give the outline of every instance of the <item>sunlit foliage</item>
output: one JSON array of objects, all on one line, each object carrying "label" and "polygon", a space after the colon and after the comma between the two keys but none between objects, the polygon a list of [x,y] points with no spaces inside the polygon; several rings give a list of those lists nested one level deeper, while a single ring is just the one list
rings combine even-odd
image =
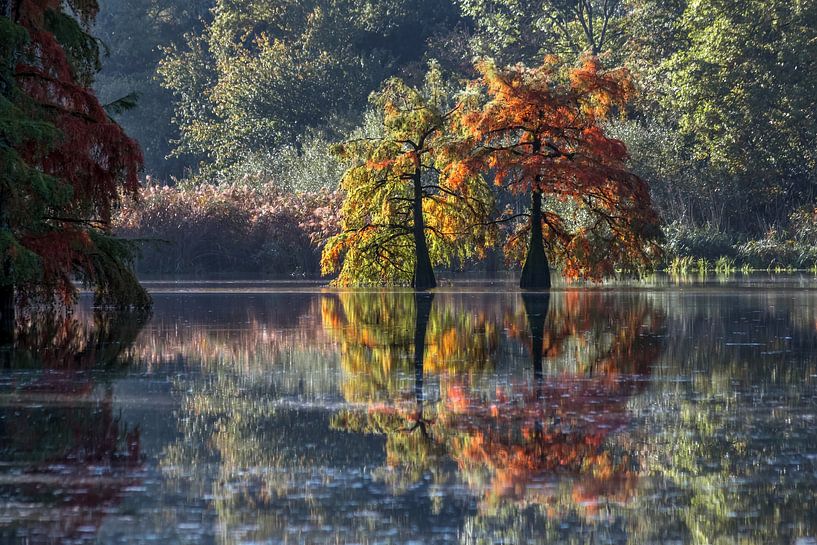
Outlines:
[{"label": "sunlit foliage", "polygon": [[626,39],[625,27],[628,23],[626,2],[618,0],[458,0],[462,13],[472,19],[476,28],[471,44],[475,53],[492,57],[503,63],[534,62],[546,54],[556,54],[577,60],[584,52],[596,55],[604,53],[616,53]]},{"label": "sunlit foliage", "polygon": [[813,181],[817,173],[817,155],[814,144],[817,137],[816,109],[817,81],[810,66],[817,52],[817,7],[813,2],[765,1],[738,1],[710,2],[695,0],[689,2],[678,24],[689,45],[669,57],[662,65],[670,91],[664,95],[664,108],[678,110],[680,131],[693,142],[695,156],[711,160],[712,164],[740,177],[741,192],[721,192],[721,198],[745,195],[745,210],[754,216],[755,210],[769,221],[785,223],[792,207],[800,204],[803,198],[814,199]]},{"label": "sunlit foliage", "polygon": [[390,79],[372,101],[379,117],[375,134],[364,133],[336,147],[336,153],[351,164],[340,184],[346,196],[341,211],[341,233],[329,240],[323,254],[322,268],[325,275],[340,270],[337,284],[411,284],[416,287],[434,287],[435,281],[432,266],[458,266],[472,256],[481,257],[492,240],[492,231],[485,226],[491,211],[493,197],[480,172],[454,178],[447,174],[450,140],[447,130],[453,112],[449,95],[438,67],[432,64],[422,88],[414,88],[399,79]]},{"label": "sunlit foliage", "polygon": [[[526,252],[523,280],[532,259],[543,259],[542,241],[567,277],[599,278],[612,272],[616,267],[649,265],[658,253],[659,219],[652,208],[647,184],[629,171],[626,165],[627,151],[623,143],[606,135],[602,123],[614,110],[624,105],[632,89],[627,72],[621,69],[603,70],[595,57],[585,57],[578,68],[568,69],[550,56],[541,66],[534,68],[519,66],[503,69],[490,62],[479,64],[482,78],[471,93],[466,94],[456,120],[456,127],[462,135],[462,158],[450,167],[453,184],[485,171],[493,174],[495,184],[516,193],[532,195],[530,220],[520,226],[506,242],[506,254],[521,261]],[[545,260],[530,274],[542,276],[546,274],[547,264]],[[480,86],[486,90],[487,102],[481,103],[478,91]],[[526,245],[525,235],[529,235],[530,243]]]},{"label": "sunlit foliage", "polygon": [[251,158],[270,154],[279,146],[293,144],[309,129],[325,130],[335,139],[356,124],[368,94],[399,69],[412,70],[412,65],[423,61],[427,38],[452,26],[456,11],[449,1],[409,0],[286,0],[282,1],[250,0],[243,2],[217,0],[211,12],[212,18],[201,31],[188,34],[184,45],[169,44],[159,70],[164,85],[176,95],[175,120],[182,132],[177,151],[206,159],[205,168],[231,166]]}]

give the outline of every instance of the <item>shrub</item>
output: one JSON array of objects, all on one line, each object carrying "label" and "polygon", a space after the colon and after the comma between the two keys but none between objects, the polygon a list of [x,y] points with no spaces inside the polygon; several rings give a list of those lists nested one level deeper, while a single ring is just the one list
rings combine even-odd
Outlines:
[{"label": "shrub", "polygon": [[736,270],[736,263],[735,259],[725,256],[720,256],[715,262],[714,270],[718,274],[724,275],[734,273]]},{"label": "shrub", "polygon": [[697,228],[676,222],[665,226],[665,246],[666,258],[670,260],[675,257],[686,256],[693,256],[707,260],[713,261],[721,257],[733,257],[737,255],[734,237],[709,226]]},{"label": "shrub", "polygon": [[756,268],[777,270],[793,268],[806,268],[817,263],[817,249],[810,243],[783,237],[777,230],[771,229],[763,239],[749,241],[737,247],[740,260]]},{"label": "shrub", "polygon": [[813,245],[817,245],[817,209],[811,207],[807,207],[794,211],[789,217],[789,226],[788,233],[790,238],[802,244]]},{"label": "shrub", "polygon": [[670,262],[666,270],[671,274],[688,274],[695,264],[695,259],[690,256],[675,256]]},{"label": "shrub", "polygon": [[186,187],[182,188],[151,186],[143,190],[139,201],[126,200],[115,221],[116,232],[121,236],[142,241],[142,254],[137,263],[137,271],[143,274],[194,273],[261,273],[273,275],[300,276],[318,275],[320,250],[324,240],[337,230],[340,199],[338,193],[327,190],[305,193],[284,192],[271,182],[254,186],[236,185]]}]

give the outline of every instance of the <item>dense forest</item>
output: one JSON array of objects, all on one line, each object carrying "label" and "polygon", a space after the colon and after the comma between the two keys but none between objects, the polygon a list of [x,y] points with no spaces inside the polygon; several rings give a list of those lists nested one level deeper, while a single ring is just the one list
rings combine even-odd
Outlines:
[{"label": "dense forest", "polygon": [[[378,94],[392,77],[411,87],[421,87],[431,64],[438,73],[441,91],[452,102],[479,73],[476,61],[490,58],[498,66],[538,66],[549,55],[572,67],[588,54],[596,56],[603,69],[626,68],[635,87],[626,104],[604,120],[606,134],[627,144],[630,169],[649,184],[652,201],[664,227],[665,264],[684,256],[749,265],[810,267],[815,262],[815,179],[814,58],[817,9],[812,2],[589,0],[530,2],[523,0],[354,0],[177,2],[153,0],[103,1],[94,33],[111,48],[94,86],[104,102],[136,90],[140,96],[138,106],[116,118],[145,149],[146,172],[156,184],[186,188],[181,194],[152,191],[138,210],[128,210],[125,232],[202,245],[198,255],[210,264],[213,239],[191,240],[156,215],[170,205],[193,221],[215,216],[209,202],[197,207],[194,192],[204,185],[251,188],[254,196],[222,194],[218,221],[231,227],[213,226],[205,232],[267,229],[266,223],[247,210],[263,194],[281,191],[282,195],[263,199],[290,225],[304,224],[303,212],[286,209],[287,193],[336,190],[350,159],[329,151],[331,144],[379,130]],[[237,249],[225,239],[217,258],[234,269],[316,272],[317,262],[282,263],[279,254],[291,259],[310,250],[288,251],[293,239],[264,235],[267,242]],[[191,252],[173,262],[159,249],[147,254],[142,270],[207,270]],[[522,209],[513,196],[498,195],[498,205]],[[300,228],[307,241],[312,231]]]},{"label": "dense forest", "polygon": [[817,6],[810,1],[674,0],[282,0],[4,0],[2,5],[2,196],[4,301],[47,293],[70,299],[76,277],[96,287],[101,300],[119,304],[147,304],[128,268],[135,262],[139,273],[257,273],[277,275],[337,275],[338,283],[435,285],[434,269],[494,271],[522,266],[522,286],[548,288],[551,265],[570,278],[600,278],[618,271],[701,268],[808,268],[817,265],[817,170],[814,60],[817,56]]}]

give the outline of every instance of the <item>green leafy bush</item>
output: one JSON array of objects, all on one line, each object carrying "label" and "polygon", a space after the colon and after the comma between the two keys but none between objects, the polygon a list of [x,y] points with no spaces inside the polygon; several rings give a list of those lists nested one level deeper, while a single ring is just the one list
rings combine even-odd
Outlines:
[{"label": "green leafy bush", "polygon": [[771,229],[763,239],[748,241],[738,246],[739,259],[755,268],[774,270],[796,268],[807,268],[817,263],[817,247],[807,243],[782,236],[777,230]]},{"label": "green leafy bush", "polygon": [[735,257],[737,253],[733,236],[708,226],[700,228],[693,227],[676,222],[665,226],[665,250],[668,260],[680,256],[692,256],[712,261],[716,260],[721,257]]}]

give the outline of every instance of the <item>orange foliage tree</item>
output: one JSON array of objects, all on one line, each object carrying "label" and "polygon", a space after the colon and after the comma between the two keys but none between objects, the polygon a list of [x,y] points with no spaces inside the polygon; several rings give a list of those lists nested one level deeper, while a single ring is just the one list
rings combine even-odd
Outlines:
[{"label": "orange foliage tree", "polygon": [[[647,184],[626,168],[627,151],[624,143],[606,136],[603,124],[614,108],[624,106],[633,88],[624,69],[602,70],[596,57],[586,57],[578,68],[566,69],[555,57],[548,57],[540,67],[530,68],[519,65],[502,70],[486,60],[478,65],[481,76],[470,93],[464,93],[454,124],[461,138],[459,158],[447,166],[453,180],[470,178],[481,172],[493,172],[495,184],[518,194],[531,194],[530,213],[502,217],[500,223],[527,216],[528,222],[519,224],[506,243],[506,255],[519,259],[525,254],[525,234],[529,234],[521,281],[522,288],[549,288],[550,272],[546,251],[561,264],[563,273],[569,278],[583,277],[597,279],[614,271],[614,267],[649,265],[660,250],[657,244],[660,234],[657,216],[652,207]],[[481,101],[480,86],[487,94],[487,101]]]}]

